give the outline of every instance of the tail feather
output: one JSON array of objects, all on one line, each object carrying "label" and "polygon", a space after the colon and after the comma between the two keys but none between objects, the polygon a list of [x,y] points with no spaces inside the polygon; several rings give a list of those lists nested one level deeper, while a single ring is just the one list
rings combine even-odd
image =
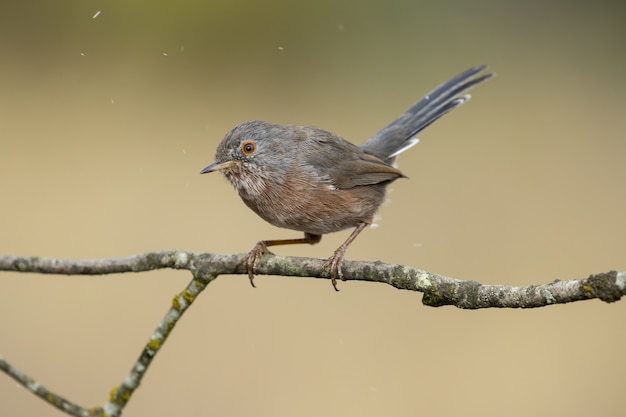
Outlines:
[{"label": "tail feather", "polygon": [[471,98],[470,94],[460,95],[464,92],[495,75],[490,73],[474,78],[478,74],[485,70],[488,66],[484,65],[471,68],[442,84],[436,88],[415,104],[402,115],[362,144],[361,148],[367,152],[389,163],[393,162],[396,156],[405,150],[416,144],[418,140],[414,136],[444,115],[465,102]]}]

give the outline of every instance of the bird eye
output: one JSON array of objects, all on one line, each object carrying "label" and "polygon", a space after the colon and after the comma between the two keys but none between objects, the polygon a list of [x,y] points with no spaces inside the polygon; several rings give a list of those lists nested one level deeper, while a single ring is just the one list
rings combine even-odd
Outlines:
[{"label": "bird eye", "polygon": [[242,143],[241,148],[242,153],[246,156],[251,156],[256,150],[256,146],[254,142],[249,140]]}]

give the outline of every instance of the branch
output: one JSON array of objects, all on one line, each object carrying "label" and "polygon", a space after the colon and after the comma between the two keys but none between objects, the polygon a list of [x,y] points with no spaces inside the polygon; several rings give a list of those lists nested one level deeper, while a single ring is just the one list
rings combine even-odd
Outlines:
[{"label": "branch", "polygon": [[[221,274],[247,274],[245,263],[245,254],[231,255],[220,255],[179,251],[164,251],[119,258],[88,260],[68,260],[34,257],[0,256],[0,270],[49,274],[80,275],[99,275],[130,272],[140,272],[167,268],[189,270],[194,277],[184,290],[175,296],[171,306],[151,336],[133,367],[121,384],[112,390],[109,402],[101,408],[83,408],[53,393],[31,378],[19,371],[0,356],[0,369],[45,401],[73,416],[119,416],[145,374],[152,361],[181,317],[207,285]],[[343,261],[343,279],[386,283],[396,288],[410,290],[424,293],[422,300],[424,305],[435,307],[452,305],[462,309],[497,308],[532,308],[597,298],[606,302],[615,302],[626,294],[626,272],[609,272],[592,275],[587,278],[562,281],[557,280],[548,284],[520,287],[497,285],[483,285],[474,281],[458,280],[407,266],[387,264],[380,262]],[[329,278],[328,270],[324,267],[324,260],[317,259],[263,255],[256,268],[257,275],[277,275],[297,277]]]},{"label": "branch", "polygon": [[[500,308],[533,308],[597,298],[608,303],[617,301],[626,294],[626,272],[611,271],[592,275],[584,279],[556,280],[547,284],[524,286],[485,285],[472,281],[456,279],[406,266],[374,262],[350,261],[346,260],[343,264],[344,281],[364,281],[385,283],[399,289],[410,290],[424,293],[422,301],[424,305],[436,307],[450,305],[463,309]],[[0,270],[49,274],[80,275],[98,275],[129,272],[140,272],[166,268],[189,270],[194,276],[205,280],[226,274],[247,274],[244,261],[245,254],[221,255],[180,251],[161,251],[120,258],[85,260],[68,260],[34,257],[0,256]],[[256,268],[256,274],[329,279],[328,271],[323,267],[324,260],[320,259],[263,255]]]},{"label": "branch", "polygon": [[4,357],[0,356],[0,369],[30,391],[35,395],[62,411],[70,415],[78,417],[102,416],[102,408],[97,408],[87,409],[79,406],[50,391],[42,385],[7,362]]}]

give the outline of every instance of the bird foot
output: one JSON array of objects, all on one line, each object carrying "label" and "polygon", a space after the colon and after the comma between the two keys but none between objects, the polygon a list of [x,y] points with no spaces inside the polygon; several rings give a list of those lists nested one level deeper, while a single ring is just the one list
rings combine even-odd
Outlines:
[{"label": "bird foot", "polygon": [[333,255],[327,259],[323,265],[324,268],[329,268],[329,272],[332,284],[335,291],[339,291],[337,284],[337,278],[344,280],[342,269],[342,266],[344,255],[345,250],[341,250],[342,248],[337,249]]},{"label": "bird foot", "polygon": [[245,264],[246,263],[248,275],[252,287],[256,288],[254,281],[254,277],[255,271],[258,261],[262,255],[266,254],[273,255],[273,253],[268,249],[265,241],[258,241],[255,245],[249,252],[244,259]]}]

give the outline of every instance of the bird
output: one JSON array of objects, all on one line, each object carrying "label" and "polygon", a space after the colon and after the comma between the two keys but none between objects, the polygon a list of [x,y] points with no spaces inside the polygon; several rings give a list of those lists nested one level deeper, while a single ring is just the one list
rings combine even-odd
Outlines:
[{"label": "bird", "polygon": [[362,144],[358,146],[328,131],[312,126],[285,125],[259,120],[249,121],[236,126],[226,134],[216,149],[214,161],[200,170],[201,174],[220,171],[234,187],[245,204],[264,220],[275,226],[303,232],[303,238],[258,241],[244,258],[250,282],[254,288],[254,277],[256,265],[263,254],[271,254],[269,246],[319,243],[323,235],[352,228],[352,232],[325,262],[334,289],[338,291],[337,278],[343,279],[342,265],[347,248],[366,227],[372,224],[375,213],[384,201],[387,186],[396,180],[406,176],[393,164],[399,155],[419,142],[417,135],[441,117],[470,99],[467,90],[493,77],[495,73],[485,73],[487,65],[471,67],[435,88],[401,115]]}]

